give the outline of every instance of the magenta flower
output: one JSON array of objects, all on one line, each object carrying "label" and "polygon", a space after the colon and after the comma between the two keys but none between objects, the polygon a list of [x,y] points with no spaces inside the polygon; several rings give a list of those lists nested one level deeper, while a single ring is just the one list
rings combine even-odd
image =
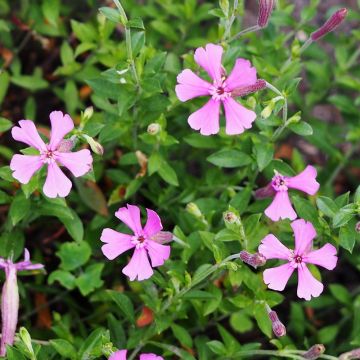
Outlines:
[{"label": "magenta flower", "polygon": [[6,345],[13,345],[18,319],[19,303],[19,293],[17,281],[17,271],[34,270],[43,268],[43,264],[31,264],[30,259],[29,251],[25,248],[24,256],[24,260],[18,263],[13,263],[11,259],[7,260],[0,257],[0,269],[4,269],[6,276],[6,280],[3,286],[2,292],[1,303],[2,331],[1,333],[0,356],[6,356]]},{"label": "magenta flower", "polygon": [[278,221],[280,219],[284,219],[288,218],[291,220],[297,219],[297,215],[291,204],[288,193],[288,189],[296,189],[304,192],[310,195],[314,195],[318,191],[320,184],[316,181],[317,171],[313,166],[307,166],[303,171],[296,176],[292,177],[286,177],[276,172],[275,176],[272,178],[272,182],[264,188],[257,190],[256,195],[259,198],[275,195],[272,202],[265,211],[265,214],[274,221]]},{"label": "magenta flower", "polygon": [[[137,278],[139,281],[147,279],[153,275],[153,271],[152,267],[157,267],[163,265],[170,255],[170,246],[161,244],[163,236],[161,220],[155,211],[147,209],[147,221],[145,227],[142,227],[140,219],[140,211],[139,207],[127,204],[127,207],[122,207],[114,214],[133,231],[134,235],[130,235],[118,232],[108,228],[104,229],[101,236],[101,241],[107,244],[102,246],[102,253],[111,261],[127,250],[134,248],[134,252],[130,261],[126,267],[121,271],[133,281]],[[149,256],[151,261],[151,266],[149,260]],[[157,238],[161,239],[158,242]]]},{"label": "magenta flower", "polygon": [[286,247],[272,234],[267,235],[262,241],[258,250],[267,260],[272,259],[280,259],[288,262],[275,268],[271,268],[264,271],[263,276],[264,281],[270,289],[280,291],[284,290],[285,286],[296,268],[298,272],[298,282],[297,293],[298,297],[306,300],[310,300],[311,296],[316,297],[322,293],[323,289],[323,284],[314,278],[306,264],[313,264],[321,266],[329,270],[333,270],[337,263],[336,248],[327,242],[322,248],[316,250],[312,250],[312,243],[317,234],[312,224],[302,219],[299,219],[291,223],[295,239],[295,250],[291,250]]},{"label": "magenta flower", "polygon": [[19,121],[20,127],[16,126],[12,128],[12,135],[15,140],[25,143],[39,151],[39,155],[23,155],[17,154],[13,156],[10,165],[11,170],[13,170],[13,177],[23,184],[27,184],[36,171],[43,167],[42,166],[47,165],[47,175],[43,190],[44,194],[50,198],[54,198],[58,196],[63,197],[68,195],[72,186],[71,182],[59,167],[61,165],[69,169],[74,176],[77,177],[84,175],[91,169],[93,159],[89,150],[85,149],[75,152],[70,152],[69,145],[63,146],[63,137],[74,128],[74,123],[70,116],[59,111],[54,111],[50,114],[51,130],[50,143],[46,145],[41,138],[33,122],[29,120],[23,120]]},{"label": "magenta flower", "polygon": [[177,77],[178,84],[175,90],[180,101],[184,101],[201,96],[211,96],[210,100],[201,108],[188,117],[188,122],[192,129],[199,130],[202,135],[209,135],[219,133],[219,116],[221,102],[225,108],[226,127],[226,133],[230,135],[241,134],[246,129],[251,128],[252,124],[256,117],[256,113],[246,108],[233,99],[234,96],[242,96],[265,87],[267,82],[259,80],[261,86],[257,84],[256,68],[252,67],[250,61],[240,58],[236,60],[235,65],[230,75],[226,77],[224,69],[221,64],[223,49],[220,45],[208,44],[203,48],[199,48],[195,50],[194,58],[198,65],[202,67],[208,74],[212,80],[212,84],[206,81],[197,76],[194,72],[189,69],[183,70]]},{"label": "magenta flower", "polygon": [[[109,360],[127,360],[127,350],[118,350],[110,356]],[[140,354],[140,356],[139,360],[164,360],[163,357],[155,355],[156,354],[150,353],[143,353],[145,354]]]}]

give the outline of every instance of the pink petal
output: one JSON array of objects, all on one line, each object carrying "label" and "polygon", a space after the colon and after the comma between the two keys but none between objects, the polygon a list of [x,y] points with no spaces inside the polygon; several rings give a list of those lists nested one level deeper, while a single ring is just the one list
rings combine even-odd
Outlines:
[{"label": "pink petal", "polygon": [[317,297],[322,293],[323,289],[323,284],[314,278],[313,276],[305,264],[301,264],[298,268],[298,283],[297,294],[299,298],[303,298],[306,300],[310,300],[312,296]]},{"label": "pink petal", "polygon": [[109,228],[105,228],[102,233],[100,240],[106,244],[101,247],[102,251],[105,256],[111,261],[124,252],[136,246],[131,242],[132,236],[130,235],[121,233],[116,231]]},{"label": "pink petal", "polygon": [[17,154],[12,157],[10,165],[11,170],[13,170],[13,177],[23,184],[27,184],[36,171],[40,169],[43,165],[43,163],[40,156],[24,155]]},{"label": "pink petal", "polygon": [[263,274],[263,278],[265,283],[267,284],[269,289],[280,291],[284,290],[285,287],[290,277],[294,270],[294,269],[289,263],[285,263],[287,264],[284,264],[274,268],[266,269]]},{"label": "pink petal", "polygon": [[33,122],[29,120],[20,120],[19,123],[20,127],[16,126],[12,128],[12,136],[15,140],[20,141],[27,144],[32,147],[41,151],[45,151],[47,150],[46,146],[44,142],[41,138]]},{"label": "pink petal", "polygon": [[312,240],[316,237],[317,233],[312,224],[313,223],[308,222],[303,219],[299,219],[292,222],[291,226],[293,230],[295,239],[295,253],[302,256],[312,249]]},{"label": "pink petal", "polygon": [[277,220],[289,218],[290,220],[294,220],[297,216],[290,202],[289,196],[287,191],[280,191],[276,193],[276,194],[272,202],[265,211],[265,213],[268,217],[274,221],[279,221]]},{"label": "pink petal", "polygon": [[147,221],[144,228],[144,233],[149,237],[151,237],[161,231],[163,228],[160,218],[156,212],[150,209],[146,209],[147,211]]},{"label": "pink petal", "polygon": [[329,270],[333,270],[336,266],[338,258],[336,257],[337,252],[336,248],[332,245],[328,243],[324,245],[324,246],[317,250],[315,250],[309,253],[305,256],[303,256],[303,261],[307,263],[310,263],[321,266]]},{"label": "pink petal", "polygon": [[156,354],[150,353],[145,353],[140,355],[140,359],[138,360],[164,360],[163,357],[155,355]]},{"label": "pink petal", "polygon": [[223,102],[225,111],[226,125],[226,134],[231,135],[239,134],[243,133],[247,129],[252,128],[252,123],[256,118],[256,112],[247,109],[232,98],[230,97],[224,99]]},{"label": "pink petal", "polygon": [[175,89],[177,96],[180,101],[186,101],[196,97],[210,95],[210,89],[212,85],[206,81],[197,76],[194,72],[189,69],[184,69],[177,77],[178,84]]},{"label": "pink petal", "polygon": [[119,350],[117,351],[110,356],[109,360],[126,360],[127,356],[127,350]]},{"label": "pink petal", "polygon": [[255,84],[257,80],[257,73],[255,67],[252,67],[250,61],[240,58],[236,60],[236,61],[232,71],[226,80],[226,88],[231,91],[237,88],[241,88]]},{"label": "pink petal", "polygon": [[310,195],[314,195],[319,189],[320,185],[316,180],[317,173],[316,169],[312,166],[308,165],[303,171],[296,176],[287,178],[286,179],[288,187],[302,191]]},{"label": "pink petal", "polygon": [[215,101],[217,100],[210,99],[205,105],[195,112],[190,115],[188,119],[188,122],[191,128],[195,130],[200,130],[201,135],[210,135],[215,134],[219,132],[219,121],[220,101]]},{"label": "pink petal", "polygon": [[222,46],[211,44],[207,44],[205,49],[201,47],[195,50],[194,58],[198,65],[202,67],[208,73],[212,80],[219,82],[221,81],[222,73],[222,67],[221,62],[223,50]]},{"label": "pink petal", "polygon": [[170,254],[170,246],[166,245],[162,245],[155,242],[151,240],[148,240],[147,245],[148,254],[149,254],[151,261],[152,267],[155,267],[163,265],[165,261],[169,258]]},{"label": "pink petal", "polygon": [[78,177],[83,175],[90,171],[92,165],[93,159],[89,150],[87,149],[83,149],[76,152],[58,152],[56,158],[61,164],[67,168],[72,172],[74,176]]},{"label": "pink petal", "polygon": [[292,252],[277,239],[273,234],[269,234],[263,239],[262,240],[258,250],[262,255],[264,255],[267,260],[272,259],[280,259],[289,260],[292,254]]},{"label": "pink petal", "polygon": [[137,278],[139,282],[140,281],[150,278],[153,274],[152,268],[150,265],[146,250],[143,248],[137,249],[135,248],[133,255],[130,261],[126,267],[121,271],[126,275],[133,281]]},{"label": "pink petal", "polygon": [[71,182],[65,175],[56,163],[49,163],[48,168],[47,177],[43,189],[43,191],[46,196],[50,198],[54,198],[58,196],[63,197],[67,196],[71,190],[72,184]]},{"label": "pink petal", "polygon": [[140,218],[140,211],[139,207],[132,205],[127,204],[127,207],[123,207],[118,210],[115,214],[115,216],[119,218],[122,221],[137,235],[142,235],[142,228]]},{"label": "pink petal", "polygon": [[51,150],[56,150],[58,146],[66,134],[70,132],[74,127],[73,119],[67,114],[64,115],[61,111],[54,111],[50,113],[51,129],[50,141],[49,146]]}]

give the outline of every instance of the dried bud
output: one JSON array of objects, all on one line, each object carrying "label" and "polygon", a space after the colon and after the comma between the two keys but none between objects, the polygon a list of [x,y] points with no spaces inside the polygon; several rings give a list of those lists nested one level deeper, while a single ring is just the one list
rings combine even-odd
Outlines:
[{"label": "dried bud", "polygon": [[356,223],[355,227],[355,231],[359,233],[360,233],[360,221]]},{"label": "dried bud", "polygon": [[239,217],[234,213],[230,211],[228,211],[223,214],[224,221],[230,224],[232,224],[239,220]]},{"label": "dried bud", "polygon": [[346,8],[342,8],[337,11],[326,21],[324,25],[319,28],[319,29],[312,33],[311,34],[310,36],[313,41],[315,41],[326,35],[328,33],[332,31],[342,23],[346,16],[348,12]]},{"label": "dried bud", "polygon": [[275,335],[275,336],[280,337],[286,335],[286,328],[284,324],[280,321],[276,312],[271,310],[272,311],[268,312],[269,317],[272,323],[272,328]]},{"label": "dried bud", "polygon": [[152,240],[160,244],[166,244],[172,241],[173,239],[173,234],[170,232],[165,231],[161,231],[151,237],[151,241]]},{"label": "dried bud", "polygon": [[315,344],[305,353],[301,356],[305,359],[312,360],[319,359],[317,358],[325,352],[325,348],[323,344]]},{"label": "dried bud", "polygon": [[339,360],[345,360],[360,359],[360,348],[356,349],[355,349],[349,352],[343,353],[341,356],[340,354]]},{"label": "dried bud", "polygon": [[270,18],[274,5],[274,0],[259,0],[259,8],[258,19],[257,23],[259,27],[263,28],[267,26],[269,18]]},{"label": "dried bud", "polygon": [[186,211],[194,216],[198,218],[202,218],[202,216],[203,216],[201,211],[195,203],[191,202],[186,205]]},{"label": "dried bud", "polygon": [[252,93],[256,92],[265,88],[266,88],[266,81],[262,79],[258,79],[255,84],[247,86],[241,88],[237,88],[232,91],[231,94],[232,97],[241,96],[239,97],[245,96]]},{"label": "dried bud", "polygon": [[60,152],[70,152],[73,148],[75,145],[75,141],[71,139],[63,139],[60,143],[60,144],[57,150]]},{"label": "dried bud", "polygon": [[251,254],[246,251],[241,251],[240,254],[240,259],[245,263],[255,268],[256,269],[257,267],[265,265],[266,261],[266,258],[260,253]]},{"label": "dried bud", "polygon": [[148,126],[147,131],[150,135],[154,135],[158,134],[161,130],[161,125],[157,123],[153,123]]}]

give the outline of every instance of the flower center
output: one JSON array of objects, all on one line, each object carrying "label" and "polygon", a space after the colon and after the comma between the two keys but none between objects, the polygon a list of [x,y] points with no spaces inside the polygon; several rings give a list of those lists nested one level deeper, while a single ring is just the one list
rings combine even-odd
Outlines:
[{"label": "flower center", "polygon": [[213,85],[210,89],[210,94],[211,94],[213,99],[216,100],[223,100],[231,96],[231,93],[226,90],[226,87],[225,78],[223,78],[220,83],[216,81],[214,81]]},{"label": "flower center", "polygon": [[298,255],[297,254],[294,258],[295,263],[300,264],[302,261],[302,257]]},{"label": "flower center", "polygon": [[146,247],[147,243],[147,238],[145,236],[141,235],[134,235],[132,238],[131,242],[134,244],[137,249],[141,248]]},{"label": "flower center", "polygon": [[275,191],[287,191],[288,189],[287,182],[284,176],[278,174],[274,176],[272,180],[272,187],[273,187]]},{"label": "flower center", "polygon": [[56,160],[56,155],[57,155],[55,151],[50,150],[46,150],[41,153],[41,158],[42,162],[47,164],[54,163]]}]

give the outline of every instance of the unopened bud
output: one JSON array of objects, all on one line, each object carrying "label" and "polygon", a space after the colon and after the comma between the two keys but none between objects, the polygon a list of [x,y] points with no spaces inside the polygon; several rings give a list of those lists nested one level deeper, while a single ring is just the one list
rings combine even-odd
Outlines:
[{"label": "unopened bud", "polygon": [[161,130],[161,125],[157,123],[153,123],[148,126],[147,131],[150,135],[154,135],[158,134]]},{"label": "unopened bud", "polygon": [[240,96],[240,97],[245,96],[252,93],[256,92],[265,88],[266,88],[266,81],[262,79],[258,79],[255,84],[238,88],[234,89],[231,93],[232,98],[233,97]]},{"label": "unopened bud", "polygon": [[276,312],[271,310],[272,311],[268,312],[269,317],[272,323],[272,328],[275,335],[275,336],[280,337],[286,335],[286,328],[284,324],[280,321]]},{"label": "unopened bud", "polygon": [[346,8],[342,8],[337,11],[327,20],[323,26],[322,26],[317,30],[310,35],[311,39],[315,41],[326,35],[327,33],[331,32],[337,27],[341,24],[347,15],[347,11],[348,12]]},{"label": "unopened bud", "polygon": [[87,107],[84,112],[83,117],[85,120],[89,120],[93,115],[94,111],[92,106],[88,107]]},{"label": "unopened bud", "polygon": [[355,227],[355,231],[359,233],[360,233],[360,221],[356,223]]},{"label": "unopened bud", "polygon": [[345,360],[360,359],[360,348],[356,349],[355,349],[349,352],[343,353],[341,356],[340,354],[339,360]]},{"label": "unopened bud", "polygon": [[91,137],[85,134],[81,135],[86,139],[87,142],[90,146],[93,152],[99,155],[103,155],[104,154],[104,150],[102,145],[96,141]]},{"label": "unopened bud", "polygon": [[63,139],[60,143],[57,149],[57,151],[62,152],[71,152],[71,151],[75,145],[75,141],[71,139]]},{"label": "unopened bud", "polygon": [[194,216],[198,218],[200,218],[202,217],[202,213],[198,206],[195,203],[191,202],[186,205],[186,211]]},{"label": "unopened bud", "polygon": [[265,265],[266,261],[266,258],[260,253],[251,254],[246,251],[241,251],[239,255],[240,259],[245,263],[255,268],[256,269],[257,267]]},{"label": "unopened bud", "polygon": [[270,102],[269,105],[268,105],[262,110],[261,115],[262,118],[267,119],[271,115],[274,108],[274,103],[272,102]]},{"label": "unopened bud", "polygon": [[240,219],[239,218],[236,214],[230,211],[228,211],[223,214],[224,221],[230,224],[232,224],[236,222],[236,221]]},{"label": "unopened bud", "polygon": [[323,344],[316,344],[312,346],[306,353],[302,354],[302,357],[305,359],[311,360],[315,360],[319,358],[325,351],[325,348]]},{"label": "unopened bud", "polygon": [[264,187],[260,188],[255,191],[255,198],[258,199],[262,199],[273,196],[275,193],[275,191],[272,185],[272,183],[270,183]]},{"label": "unopened bud", "polygon": [[273,10],[274,4],[274,0],[259,0],[259,8],[258,19],[257,23],[259,27],[263,28],[267,26],[270,17]]},{"label": "unopened bud", "polygon": [[151,237],[151,241],[152,240],[160,244],[166,244],[172,241],[173,239],[173,235],[171,232],[161,231]]}]

